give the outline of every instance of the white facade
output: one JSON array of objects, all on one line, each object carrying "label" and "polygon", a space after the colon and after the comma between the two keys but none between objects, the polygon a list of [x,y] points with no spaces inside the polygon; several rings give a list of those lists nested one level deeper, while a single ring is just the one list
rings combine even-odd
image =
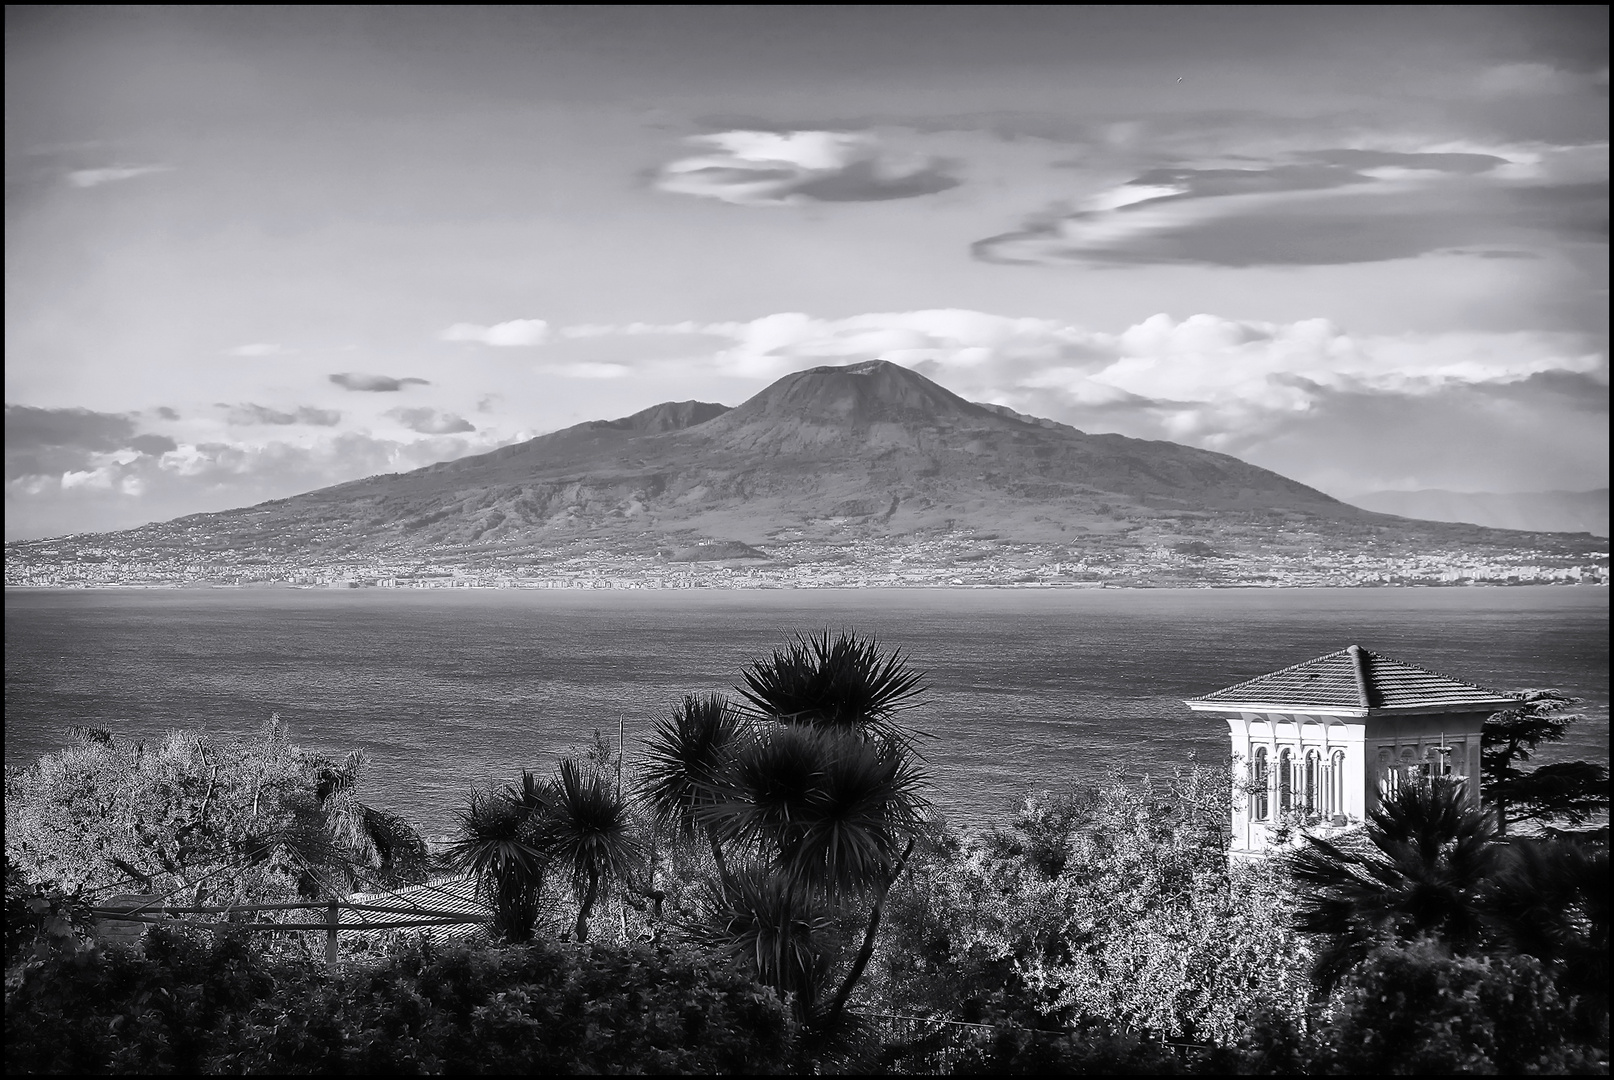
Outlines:
[{"label": "white facade", "polygon": [[[1264,857],[1268,849],[1270,832],[1280,825],[1345,825],[1362,821],[1378,803],[1380,790],[1391,790],[1410,773],[1473,778],[1465,787],[1472,806],[1479,807],[1480,743],[1483,720],[1495,710],[1393,715],[1344,715],[1348,710],[1232,711],[1221,708],[1229,728],[1236,773],[1230,858]],[[1192,709],[1211,711],[1194,702]]]}]

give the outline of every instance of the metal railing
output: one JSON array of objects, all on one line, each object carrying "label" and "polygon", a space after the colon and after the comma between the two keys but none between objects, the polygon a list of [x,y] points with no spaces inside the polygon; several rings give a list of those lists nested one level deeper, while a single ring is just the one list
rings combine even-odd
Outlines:
[{"label": "metal railing", "polygon": [[[90,914],[99,921],[127,924],[157,924],[209,930],[237,929],[252,932],[286,932],[325,931],[326,961],[334,974],[338,961],[338,934],[343,931],[368,932],[486,924],[488,914],[435,909],[409,904],[377,904],[335,900],[243,904],[220,907],[208,906],[168,906],[157,896],[122,896],[90,908]],[[301,910],[324,910],[325,918],[319,922],[251,921],[233,918],[243,914]],[[182,915],[222,915],[222,922],[177,918]],[[343,911],[357,914],[359,921],[342,922]],[[367,915],[395,916],[390,919],[369,919]]]}]

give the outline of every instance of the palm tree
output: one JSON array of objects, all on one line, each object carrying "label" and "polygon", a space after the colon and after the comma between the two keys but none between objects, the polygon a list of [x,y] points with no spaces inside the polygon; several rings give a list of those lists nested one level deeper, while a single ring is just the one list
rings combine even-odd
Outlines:
[{"label": "palm tree", "polygon": [[342,855],[349,886],[358,882],[361,867],[373,872],[374,877],[387,884],[417,880],[424,876],[428,861],[425,843],[419,832],[397,815],[372,806],[357,798],[357,791],[370,762],[364,750],[352,750],[339,762],[318,755],[311,760],[316,806],[323,815],[328,833]]},{"label": "palm tree", "polygon": [[548,813],[543,828],[542,847],[548,856],[569,872],[579,905],[574,938],[580,942],[587,940],[589,919],[603,883],[628,877],[633,862],[643,855],[638,842],[631,834],[627,804],[600,770],[582,768],[574,759],[562,759],[556,779],[550,784]]},{"label": "palm tree", "polygon": [[447,852],[452,864],[475,878],[478,893],[489,902],[494,914],[493,930],[511,943],[531,941],[536,924],[543,882],[550,859],[544,823],[550,797],[529,773],[524,772],[522,791],[472,791],[468,808],[460,813],[458,835]]},{"label": "palm tree", "polygon": [[916,706],[925,690],[922,673],[915,670],[898,648],[883,654],[875,637],[861,638],[845,630],[832,642],[827,629],[816,636],[798,636],[783,650],[776,650],[768,660],[755,662],[742,674],[747,686],[739,689],[754,715],[774,721],[853,730],[863,734],[879,734],[906,742],[914,733],[895,723],[898,713]]},{"label": "palm tree", "polygon": [[1365,848],[1356,851],[1308,835],[1305,847],[1287,860],[1291,874],[1304,889],[1297,908],[1297,928],[1321,936],[1324,941],[1313,972],[1321,990],[1329,990],[1377,945],[1432,935],[1461,954],[1481,940],[1484,924],[1484,890],[1497,861],[1492,818],[1468,806],[1461,782],[1438,777],[1403,786],[1369,814]]},{"label": "palm tree", "polygon": [[[874,639],[843,633],[833,641],[828,633],[800,638],[744,671],[743,716],[716,699],[686,699],[685,708],[658,729],[643,790],[660,819],[691,837],[698,828],[711,839],[723,879],[710,933],[738,955],[753,956],[759,979],[793,996],[798,1015],[818,1030],[838,1028],[849,997],[871,957],[886,896],[912,854],[915,833],[927,806],[912,731],[897,724],[898,713],[917,704],[923,677],[898,650],[883,652]],[[869,912],[859,948],[827,1006],[819,1002],[837,950],[825,933],[827,914],[865,905]]]},{"label": "palm tree", "polygon": [[704,832],[721,878],[726,884],[733,880],[715,829],[699,825],[696,814],[713,803],[721,789],[720,776],[728,766],[743,728],[743,720],[724,694],[686,695],[683,704],[657,723],[646,748],[647,761],[641,773],[640,794],[649,809],[654,825],[684,842],[692,842],[698,832]]}]

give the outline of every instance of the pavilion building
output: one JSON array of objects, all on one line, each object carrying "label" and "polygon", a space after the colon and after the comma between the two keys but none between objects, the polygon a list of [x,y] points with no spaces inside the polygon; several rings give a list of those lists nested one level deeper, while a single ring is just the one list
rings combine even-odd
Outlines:
[{"label": "pavilion building", "polygon": [[1238,785],[1233,798],[1231,859],[1259,858],[1267,854],[1272,831],[1281,824],[1339,827],[1362,821],[1382,796],[1413,777],[1441,775],[1464,779],[1467,799],[1478,808],[1482,725],[1487,716],[1519,705],[1518,697],[1488,690],[1352,645],[1347,648],[1186,701],[1192,711],[1219,714],[1228,722]]}]

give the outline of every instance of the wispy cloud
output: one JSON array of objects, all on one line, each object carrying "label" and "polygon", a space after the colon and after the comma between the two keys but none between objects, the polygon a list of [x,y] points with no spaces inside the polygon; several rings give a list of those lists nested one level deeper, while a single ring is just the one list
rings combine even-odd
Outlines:
[{"label": "wispy cloud", "polygon": [[478,343],[498,347],[511,347],[534,346],[542,344],[549,338],[549,326],[546,321],[538,319],[517,319],[486,326],[468,323],[457,323],[447,328],[439,335],[441,340]]},{"label": "wispy cloud", "polygon": [[1442,252],[1513,250],[1566,239],[1595,240],[1606,237],[1607,152],[1575,147],[1512,147],[1490,152],[1436,145],[1422,151],[1364,146],[1298,149],[1262,160],[1250,157],[1152,167],[1078,200],[1030,215],[1017,230],[980,240],[971,247],[976,259],[1002,263],[1081,263],[1103,265],[1195,264],[1216,266],[1325,265],[1382,261]]},{"label": "wispy cloud", "polygon": [[252,343],[233,347],[225,351],[227,355],[242,357],[262,357],[286,354],[290,351],[278,344],[270,343]]},{"label": "wispy cloud", "polygon": [[373,392],[396,392],[409,385],[430,385],[429,380],[412,377],[399,378],[383,375],[356,373],[338,373],[329,375],[329,381],[350,391]]},{"label": "wispy cloud", "polygon": [[173,166],[158,164],[152,165],[117,165],[73,170],[65,173],[65,180],[69,186],[82,189],[94,187],[156,173],[172,171]]},{"label": "wispy cloud", "polygon": [[735,130],[692,137],[687,141],[705,152],[664,164],[655,176],[655,186],[665,192],[718,199],[739,205],[779,205],[803,202],[851,202],[891,200],[933,194],[959,186],[951,164],[939,158],[891,150],[871,133],[811,130],[783,131]]}]

